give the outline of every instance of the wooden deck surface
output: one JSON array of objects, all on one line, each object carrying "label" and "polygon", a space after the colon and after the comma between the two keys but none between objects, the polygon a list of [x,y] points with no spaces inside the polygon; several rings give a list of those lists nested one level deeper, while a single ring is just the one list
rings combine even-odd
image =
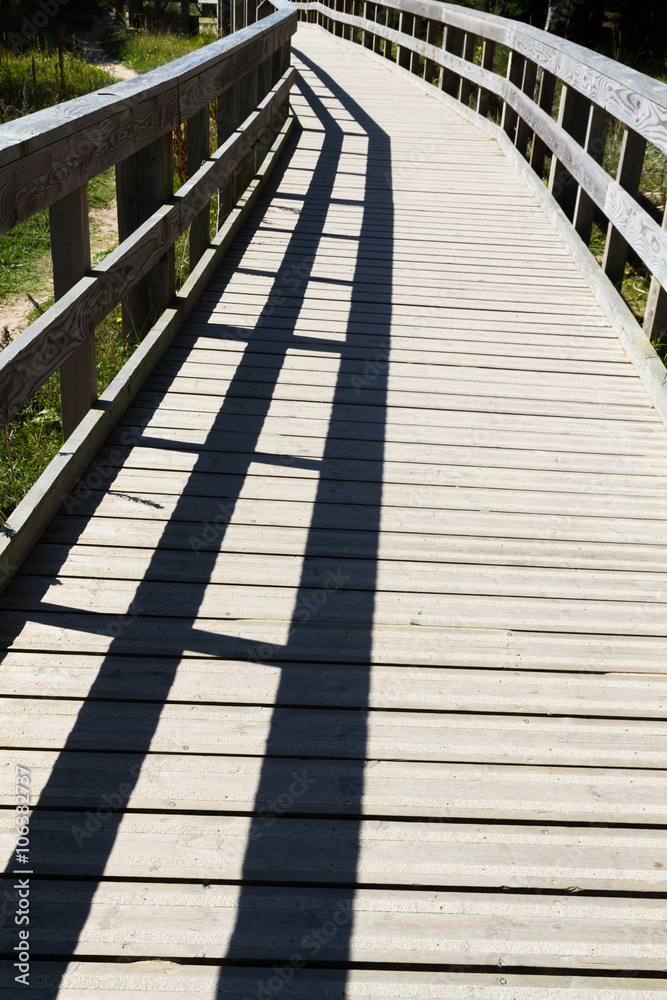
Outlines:
[{"label": "wooden deck surface", "polygon": [[[173,346],[1,601],[4,780],[1,836],[6,858],[12,858],[15,763],[29,769],[36,810],[30,830],[32,984],[41,1000],[224,998],[228,1000],[408,1000],[643,1000],[667,995],[667,671],[666,652],[667,429],[567,250],[493,141],[404,79],[306,25],[295,43],[299,131],[246,227]],[[16,928],[6,919],[0,933],[13,946]],[[3,998],[25,996],[5,984]]]}]

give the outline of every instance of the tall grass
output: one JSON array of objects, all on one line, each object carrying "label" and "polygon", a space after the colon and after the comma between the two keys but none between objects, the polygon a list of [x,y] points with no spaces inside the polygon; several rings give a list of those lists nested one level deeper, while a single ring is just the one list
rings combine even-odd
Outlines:
[{"label": "tall grass", "polygon": [[109,73],[83,60],[78,54],[61,46],[52,48],[45,42],[43,46],[19,53],[8,50],[0,50],[0,124],[108,86],[116,81]]},{"label": "tall grass", "polygon": [[109,58],[119,62],[138,73],[144,73],[183,56],[216,40],[216,35],[212,33],[204,33],[194,36],[187,36],[160,31],[139,30],[135,32],[122,32],[103,43],[103,47]]}]

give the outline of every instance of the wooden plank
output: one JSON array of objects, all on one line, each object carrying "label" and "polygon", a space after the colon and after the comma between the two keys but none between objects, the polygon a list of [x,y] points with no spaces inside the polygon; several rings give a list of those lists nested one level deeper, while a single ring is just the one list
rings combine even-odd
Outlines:
[{"label": "wooden plank", "polygon": [[[415,709],[486,713],[502,711],[539,715],[575,715],[628,718],[665,718],[667,714],[667,680],[652,675],[608,674],[603,677],[575,673],[540,673],[532,671],[460,670],[441,668],[377,666],[366,668],[343,663],[327,664],[259,663],[237,660],[154,658],[142,661],[140,670],[134,657],[111,657],[106,660],[98,656],[82,654],[67,657],[58,653],[14,653],[4,654],[0,685],[4,696],[86,698],[94,683],[96,697],[140,701],[148,699],[155,690],[166,691],[165,701],[338,707],[406,710]],[[291,677],[288,689],[279,687],[282,675]]]},{"label": "wooden plank", "polygon": [[[382,625],[516,629],[540,631],[559,630],[570,633],[590,632],[603,635],[664,636],[664,612],[661,604],[642,599],[642,594],[632,600],[544,596],[414,592],[408,589],[374,591],[356,587],[353,574],[342,589],[336,589],[335,580],[341,580],[345,567],[341,565],[335,578],[321,577],[315,585],[289,586],[242,584],[227,585],[214,583],[195,585],[154,581],[141,601],[136,624],[138,630],[143,620],[162,616],[199,615],[204,619],[275,620],[290,622],[296,613],[298,621],[308,620],[316,609],[318,621],[359,624],[370,621]],[[30,619],[46,604],[62,610],[63,615],[84,612],[111,617],[132,614],[137,587],[135,581],[111,580],[106,585],[77,577],[60,577],[44,581],[39,578],[20,577],[0,600],[6,612],[27,612]]]},{"label": "wooden plank", "polygon": [[[663,990],[664,980],[641,977],[557,976],[484,973],[347,970],[344,983],[336,970],[300,969],[296,983],[284,982],[281,992],[282,1000],[302,1000],[303,987],[336,1000],[344,1000],[351,989],[360,1000],[392,1000],[397,988],[417,1000],[437,995],[442,1000],[458,1000],[465,995],[467,1000],[505,1000],[508,984],[520,1000],[540,1000],[548,989],[555,998],[558,990],[571,994],[576,987],[578,1000],[655,1000]],[[46,990],[59,988],[59,1000],[86,1000],[92,993],[101,1000],[125,1000],[130,994],[143,1000],[188,1000],[195,996],[211,1000],[219,996],[218,983],[220,968],[201,964],[195,967],[165,960],[131,961],[124,963],[90,961],[69,963],[61,981],[62,964],[32,961],[33,980]],[[264,969],[235,967],[224,970],[222,980],[227,1000],[244,1000],[266,986],[267,981]],[[8,1000],[23,1000],[19,989],[8,976],[0,979]]]},{"label": "wooden plank", "polygon": [[[204,946],[208,956],[279,961],[292,955],[296,939],[308,955],[328,962],[344,960],[432,963],[435,955],[442,964],[497,966],[603,969],[632,961],[637,969],[661,971],[664,957],[664,901],[655,899],[560,896],[451,892],[429,892],[358,889],[352,898],[348,889],[271,889],[208,884],[125,883],[120,892],[116,883],[102,881],[98,885],[63,881],[38,887],[33,878],[32,896],[39,904],[30,937],[40,951],[69,953],[68,928],[79,927],[85,915],[85,925],[73,954],[115,955],[120,934],[124,956],[142,956],[149,950],[157,956],[194,957]],[[326,938],[313,936],[313,927],[325,927],[331,922],[342,930]],[[238,918],[245,929],[242,937],[234,933]],[[504,935],[498,938],[498,918],[502,918]],[[88,893],[94,890],[94,901],[88,911]],[[196,926],[196,941],[189,930]],[[579,937],[586,926],[586,941]]]},{"label": "wooden plank", "polygon": [[[148,865],[163,880],[185,878],[206,881],[215,870],[217,879],[266,881],[283,885],[297,880],[320,886],[359,882],[369,884],[421,888],[447,886],[532,889],[585,890],[659,892],[667,885],[667,870],[654,864],[665,853],[667,834],[664,830],[627,831],[541,826],[537,829],[520,826],[367,820],[363,821],[270,817],[161,816],[157,823],[153,814],[125,814],[118,825],[117,817],[100,816],[99,827],[89,838],[80,813],[60,811],[33,816],[30,827],[32,848],[44,856],[40,875],[93,877],[103,869],[106,878],[143,879]],[[8,861],[15,850],[16,828],[9,813],[0,815],[0,853]],[[81,844],[80,852],[72,852],[73,838]],[[245,858],[251,841],[252,859]]]},{"label": "wooden plank", "polygon": [[[296,816],[317,815],[459,819],[554,822],[624,823],[643,829],[647,823],[664,825],[667,814],[667,774],[662,770],[625,770],[609,768],[527,767],[518,765],[372,761],[362,764],[340,760],[259,759],[248,756],[200,756],[183,753],[110,753],[5,749],[3,756],[7,766],[0,771],[0,802],[9,807],[15,804],[15,764],[30,767],[32,791],[49,807],[97,810],[103,802],[101,790],[116,792],[122,787],[128,809],[190,812],[226,815],[242,812],[275,813],[277,795],[293,786],[290,812]],[[57,766],[57,788],[51,778]]]}]

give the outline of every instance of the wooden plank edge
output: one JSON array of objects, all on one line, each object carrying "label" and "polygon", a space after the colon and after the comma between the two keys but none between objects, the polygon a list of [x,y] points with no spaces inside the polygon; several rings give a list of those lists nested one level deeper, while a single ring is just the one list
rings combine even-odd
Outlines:
[{"label": "wooden plank edge", "polygon": [[391,72],[399,74],[497,141],[518,176],[535,198],[564,244],[570,256],[589,286],[641,379],[658,413],[667,426],[667,370],[621,295],[607,277],[558,204],[501,128],[463,105],[459,101],[382,56],[345,39],[332,35],[319,25],[312,25],[339,44],[363,52],[364,56],[377,62]]},{"label": "wooden plank edge", "polygon": [[[332,1000],[354,997],[360,1000],[389,1000],[407,996],[418,1000],[543,1000],[546,995],[554,1000],[612,1000],[616,997],[634,1000],[664,996],[665,980],[630,976],[582,976],[575,974],[512,974],[501,969],[492,972],[377,970],[347,970],[344,975],[334,970],[302,968],[300,961],[277,963],[278,968],[226,967],[220,964],[182,963],[165,960],[144,960],[119,962],[78,960],[70,962],[31,961],[30,986],[45,991],[43,995],[54,996],[50,991],[60,988],[60,1000],[88,1000],[93,994],[101,1000],[123,1000],[129,996],[159,1000],[214,1000],[219,997],[241,1000],[249,995],[268,998],[279,994],[281,1000],[303,1000],[307,997],[324,996]],[[25,987],[14,982],[13,970],[7,969],[0,980],[0,987],[6,1000],[25,996]]]},{"label": "wooden plank edge", "polygon": [[253,180],[175,298],[174,303],[167,309],[74,432],[53,459],[25,497],[0,529],[0,594],[5,589],[97,452],[176,337],[236,236],[262,191],[290,137],[295,121],[293,114],[289,114],[284,125]]}]

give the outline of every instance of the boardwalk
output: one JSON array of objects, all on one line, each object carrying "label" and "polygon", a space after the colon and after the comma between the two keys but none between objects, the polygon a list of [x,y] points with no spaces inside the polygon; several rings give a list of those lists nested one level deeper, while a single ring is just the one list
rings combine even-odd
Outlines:
[{"label": "boardwalk", "polygon": [[[667,431],[613,330],[557,233],[493,140],[407,80],[304,24],[294,42],[298,130],[257,207],[182,332],[1,600],[8,805],[17,764],[29,769],[37,809],[30,832],[32,981],[41,1000],[156,998],[430,1000],[603,1000],[665,996],[667,847],[665,623],[667,512]],[[13,812],[3,811],[5,857],[13,851]]]}]

